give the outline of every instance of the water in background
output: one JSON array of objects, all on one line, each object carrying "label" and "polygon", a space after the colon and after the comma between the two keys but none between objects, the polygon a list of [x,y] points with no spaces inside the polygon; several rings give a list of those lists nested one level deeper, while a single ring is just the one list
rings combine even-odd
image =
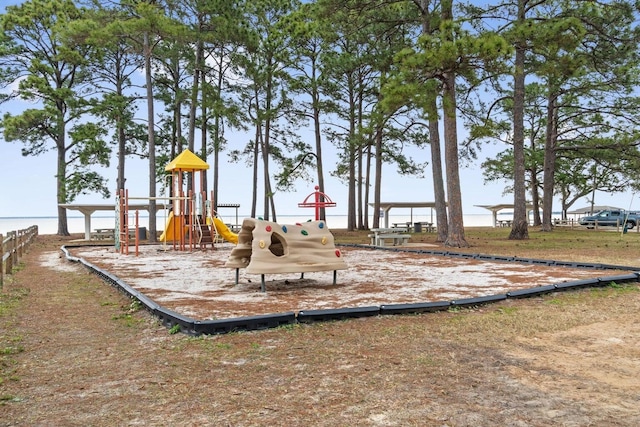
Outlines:
[{"label": "water in background", "polygon": [[[57,222],[57,217],[28,217],[14,218],[0,217],[0,233],[6,235],[7,232],[27,228],[36,224],[39,228],[39,234],[56,234],[58,229]],[[465,227],[492,227],[492,214],[470,214],[463,217]],[[423,221],[435,223],[435,219],[428,215],[389,215],[388,224]],[[115,220],[113,216],[95,215],[91,217],[91,230],[98,228],[115,228]],[[68,231],[73,234],[85,232],[84,216],[68,216]],[[347,215],[328,215],[326,221],[329,229],[347,229]],[[278,215],[278,224],[292,224],[304,222],[314,218],[309,216]],[[166,222],[165,214],[158,213],[156,226],[159,232],[164,230]],[[226,224],[236,224],[235,215],[228,215],[220,217]],[[148,227],[148,217],[139,216],[139,227]],[[499,218],[510,219],[512,214],[499,214]],[[240,225],[245,216],[240,215],[238,221]],[[384,218],[380,218],[380,225],[384,227]],[[369,227],[373,225],[373,219],[369,220]],[[134,225],[132,220],[130,226]]]}]

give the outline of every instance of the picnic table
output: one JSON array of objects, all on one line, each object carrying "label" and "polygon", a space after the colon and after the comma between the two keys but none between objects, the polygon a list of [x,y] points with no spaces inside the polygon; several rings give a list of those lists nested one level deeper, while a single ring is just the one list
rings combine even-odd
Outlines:
[{"label": "picnic table", "polygon": [[397,230],[404,232],[408,232],[410,228],[410,222],[403,222],[399,223],[392,223],[392,229]]},{"label": "picnic table", "polygon": [[392,228],[380,228],[370,229],[374,233],[367,236],[371,239],[371,246],[386,246],[386,242],[388,241],[392,242],[393,246],[399,246],[406,245],[411,237],[411,234],[404,234],[406,229],[398,227]]},{"label": "picnic table", "polygon": [[[91,240],[113,240],[115,237],[115,232],[116,234],[115,228],[96,228],[91,234]],[[135,238],[135,228],[129,228],[128,232],[129,238]],[[147,231],[143,231],[144,227],[139,229],[141,235],[145,235]]]},{"label": "picnic table", "polygon": [[499,226],[502,227],[511,227],[512,223],[512,220],[499,220],[498,223]]},{"label": "picnic table", "polygon": [[[405,232],[409,232],[410,230],[415,229],[414,230],[419,227],[420,232],[434,232],[435,230],[434,224],[432,222],[422,221],[418,222],[414,222],[406,221],[408,222],[396,223],[392,223],[392,228],[395,229],[401,230]],[[419,224],[417,228],[416,226]]]},{"label": "picnic table", "polygon": [[414,227],[416,224],[420,224],[420,230],[423,232],[428,232],[430,233],[435,231],[435,228],[433,223],[424,221],[422,222],[418,222],[414,223]]},{"label": "picnic table", "polygon": [[92,234],[91,232],[91,240],[95,240],[114,239],[115,232],[115,228],[96,228]]}]

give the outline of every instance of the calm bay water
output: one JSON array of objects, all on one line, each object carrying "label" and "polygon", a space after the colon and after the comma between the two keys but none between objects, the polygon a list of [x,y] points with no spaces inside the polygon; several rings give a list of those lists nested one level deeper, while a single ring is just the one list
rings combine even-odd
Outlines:
[{"label": "calm bay water", "polygon": [[[0,233],[5,234],[10,231],[28,228],[33,225],[38,225],[40,234],[57,234],[57,217],[0,217]],[[464,227],[486,227],[492,225],[492,214],[471,214],[464,216]],[[389,224],[413,221],[426,221],[435,223],[435,219],[428,215],[405,215],[389,215]],[[115,228],[115,220],[113,216],[103,216],[95,215],[91,217],[91,230],[98,228]],[[70,233],[83,233],[85,228],[84,221],[84,216],[68,216],[68,229]],[[347,215],[328,215],[326,221],[329,228],[338,229],[347,228]],[[293,224],[307,221],[312,218],[308,216],[278,215],[278,224]],[[167,221],[163,214],[158,214],[157,219],[157,227],[159,231],[163,230]],[[139,227],[148,227],[148,217],[139,216]],[[235,223],[235,216],[222,216],[223,221],[227,223]],[[500,218],[509,219],[513,215],[509,214],[499,215]],[[384,219],[380,217],[380,224],[384,225]],[[239,216],[240,224],[245,216]],[[369,226],[374,222],[370,218]],[[130,223],[133,227],[133,218]]]}]

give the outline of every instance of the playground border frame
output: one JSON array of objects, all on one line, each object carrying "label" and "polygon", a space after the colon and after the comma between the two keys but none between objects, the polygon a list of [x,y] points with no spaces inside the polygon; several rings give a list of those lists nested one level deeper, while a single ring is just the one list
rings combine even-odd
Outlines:
[{"label": "playground border frame", "polygon": [[[436,256],[476,259],[485,261],[508,262],[577,268],[630,271],[630,273],[564,282],[507,292],[506,294],[499,294],[445,301],[391,304],[330,309],[304,310],[297,312],[288,312],[214,320],[196,320],[163,307],[141,292],[136,290],[115,275],[103,270],[82,258],[71,256],[69,248],[84,247],[80,245],[65,245],[60,248],[67,260],[81,264],[132,299],[136,299],[168,329],[179,327],[180,332],[193,336],[222,334],[234,332],[270,329],[300,323],[315,323],[394,314],[414,314],[444,311],[454,308],[470,308],[512,299],[527,298],[562,291],[567,291],[592,287],[603,287],[613,283],[618,284],[640,282],[640,268],[608,264],[573,262],[473,254],[436,250],[392,248],[379,247],[374,249],[398,252],[405,252]],[[350,244],[336,246],[371,249],[370,245]]]}]

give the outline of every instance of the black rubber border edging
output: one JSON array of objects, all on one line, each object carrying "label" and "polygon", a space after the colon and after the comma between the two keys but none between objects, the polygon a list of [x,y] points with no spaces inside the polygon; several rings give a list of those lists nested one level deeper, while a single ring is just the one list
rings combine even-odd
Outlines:
[{"label": "black rubber border edging", "polygon": [[240,331],[262,330],[300,323],[308,323],[323,322],[393,314],[413,314],[444,311],[454,308],[469,308],[511,299],[534,297],[554,292],[572,290],[589,287],[602,287],[614,284],[640,282],[640,268],[606,264],[571,262],[453,252],[437,250],[421,250],[392,247],[373,248],[369,245],[352,244],[339,246],[348,247],[414,253],[427,255],[501,262],[507,262],[576,268],[632,271],[631,273],[590,279],[584,279],[512,291],[500,294],[446,301],[399,304],[332,309],[302,310],[298,313],[290,312],[215,320],[196,320],[180,314],[161,306],[144,294],[136,290],[114,275],[101,269],[81,258],[70,255],[68,248],[80,248],[85,246],[62,246],[61,249],[69,261],[78,262],[129,297],[138,301],[165,326],[170,329],[179,327],[180,332],[190,335],[211,334],[222,334]]},{"label": "black rubber border edging", "polygon": [[451,306],[451,301],[438,301],[436,302],[415,303],[393,304],[389,304],[380,306],[380,314],[415,314],[428,312],[447,311]]},{"label": "black rubber border edging", "polygon": [[376,316],[380,313],[380,306],[364,306],[366,307],[343,308],[335,309],[303,310],[297,313],[297,318],[298,322],[303,323],[326,322],[327,321],[342,320],[365,317]]}]

